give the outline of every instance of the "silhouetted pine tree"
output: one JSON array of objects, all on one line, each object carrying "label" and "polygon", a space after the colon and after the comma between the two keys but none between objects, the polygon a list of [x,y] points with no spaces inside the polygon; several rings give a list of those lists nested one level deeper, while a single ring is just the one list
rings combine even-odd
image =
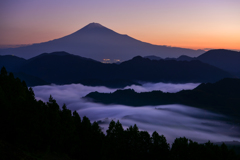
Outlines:
[{"label": "silhouetted pine tree", "polygon": [[[224,144],[220,146],[214,145],[210,142],[203,144],[199,144],[185,138],[176,138],[170,149],[165,137],[155,132],[150,136],[148,132],[139,130],[136,124],[124,130],[120,122],[111,121],[106,135],[103,134],[100,127],[97,122],[91,123],[89,119],[85,116],[81,119],[77,111],[71,112],[64,103],[61,110],[55,99],[50,95],[49,100],[46,104],[42,100],[36,101],[32,88],[28,88],[25,82],[16,77],[11,73],[7,74],[6,68],[2,67],[0,77],[0,126],[1,130],[0,135],[0,159],[26,159],[24,158],[32,159],[36,158],[43,159],[45,155],[52,154],[65,154],[75,159],[152,159],[165,159],[178,160],[182,159],[187,160],[196,160],[200,159],[209,160],[236,160],[240,158]],[[37,153],[42,153],[39,157]]]},{"label": "silhouetted pine tree", "polygon": [[155,130],[152,134],[152,145],[150,151],[151,157],[153,160],[164,159],[169,159],[170,153],[170,148],[168,143],[167,142],[166,138],[162,135],[160,136]]}]

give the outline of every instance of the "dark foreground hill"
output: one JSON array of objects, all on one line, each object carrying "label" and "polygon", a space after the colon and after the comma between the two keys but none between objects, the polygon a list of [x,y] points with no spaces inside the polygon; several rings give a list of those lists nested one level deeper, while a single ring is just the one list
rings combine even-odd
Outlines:
[{"label": "dark foreground hill", "polygon": [[197,61],[186,61],[164,60],[154,61],[138,56],[132,59],[119,64],[106,64],[93,60],[74,55],[64,52],[54,52],[49,54],[45,53],[25,61],[18,65],[10,66],[12,72],[19,72],[39,78],[48,83],[62,84],[75,83],[80,83],[88,85],[104,85],[110,87],[123,87],[127,85],[136,84],[140,81],[145,82],[169,82],[173,83],[202,82],[214,82],[227,77],[232,77],[232,75],[216,67]]},{"label": "dark foreground hill", "polygon": [[0,75],[0,125],[1,129],[0,136],[0,159],[22,159],[37,160],[41,159],[76,160],[82,160],[103,159],[110,160],[114,159],[119,160],[159,159],[159,157],[165,160],[229,160],[238,160],[239,156],[232,150],[228,149],[225,144],[215,145],[209,141],[204,144],[199,144],[184,137],[176,138],[171,147],[167,142],[165,137],[154,131],[151,136],[147,131],[139,131],[137,125],[131,126],[125,130],[119,121],[117,122],[111,121],[105,135],[96,121],[92,123],[87,117],[81,118],[75,110],[73,113],[64,104],[61,110],[55,99],[50,96],[49,101],[45,103],[40,100],[36,100],[32,89],[27,87],[24,81],[14,77],[12,73],[8,74],[5,68],[2,68]]},{"label": "dark foreground hill", "polygon": [[203,83],[199,85],[199,86],[192,90],[183,90],[179,92],[175,93],[164,93],[161,91],[157,91],[137,93],[133,89],[122,90],[118,90],[113,93],[102,93],[94,92],[90,93],[83,98],[87,99],[91,98],[90,99],[96,102],[107,104],[121,104],[131,106],[159,105],[168,104],[182,104],[205,109],[219,113],[228,115],[232,116],[236,118],[240,121],[240,79],[233,79],[227,78],[229,79],[224,79],[219,81],[215,83]]}]

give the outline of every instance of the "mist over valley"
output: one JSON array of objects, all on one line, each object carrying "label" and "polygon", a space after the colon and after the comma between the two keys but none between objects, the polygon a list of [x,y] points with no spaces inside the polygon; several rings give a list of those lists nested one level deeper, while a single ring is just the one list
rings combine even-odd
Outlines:
[{"label": "mist over valley", "polygon": [[[118,89],[109,88],[101,86],[96,87],[86,86],[79,84],[71,84],[67,85],[49,85],[33,87],[36,98],[47,102],[50,94],[55,98],[61,107],[65,103],[69,109],[77,111],[81,117],[85,116],[89,117],[92,122],[96,120],[103,129],[104,133],[105,132],[111,120],[118,121],[126,128],[136,123],[140,130],[145,130],[151,133],[155,131],[166,136],[168,142],[173,142],[174,138],[186,136],[195,141],[203,143],[209,140],[214,142],[225,141],[240,141],[239,132],[239,126],[229,121],[229,116],[218,114],[205,110],[183,105],[176,104],[168,105],[134,107],[123,105],[112,104],[108,105],[101,104],[85,101],[82,97],[86,96],[88,93],[96,91],[106,93],[112,93]],[[199,85],[195,83],[183,84],[148,83],[141,86],[136,86],[134,85],[126,87],[122,89],[132,88],[137,92],[143,92],[155,90],[162,90],[165,92],[177,92],[183,89],[192,89]]]}]

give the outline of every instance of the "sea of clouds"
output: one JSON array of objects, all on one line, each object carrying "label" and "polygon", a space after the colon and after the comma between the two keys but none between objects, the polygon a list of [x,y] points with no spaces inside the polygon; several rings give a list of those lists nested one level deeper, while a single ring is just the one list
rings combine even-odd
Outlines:
[{"label": "sea of clouds", "polygon": [[[47,102],[51,94],[55,100],[56,99],[60,107],[65,103],[71,111],[77,110],[81,117],[86,116],[92,121],[98,121],[104,132],[105,132],[111,120],[120,121],[125,129],[132,125],[137,124],[140,130],[147,130],[150,134],[156,130],[159,134],[163,134],[167,139],[169,143],[172,143],[175,138],[184,136],[198,142],[206,142],[209,140],[213,142],[226,141],[234,141],[232,140],[240,141],[239,132],[239,127],[227,121],[227,117],[204,110],[188,106],[176,104],[167,105],[135,107],[120,105],[105,105],[86,101],[81,98],[88,94],[95,91],[107,93],[116,91],[118,89],[112,89],[101,86],[94,87],[81,85],[82,84],[72,84],[68,85],[49,85],[32,87],[37,99]],[[131,88],[138,92],[146,92],[154,90],[160,90],[166,92],[177,92],[183,89],[192,89],[200,84],[192,83],[183,84],[147,83],[140,86],[133,85],[124,88]]]}]

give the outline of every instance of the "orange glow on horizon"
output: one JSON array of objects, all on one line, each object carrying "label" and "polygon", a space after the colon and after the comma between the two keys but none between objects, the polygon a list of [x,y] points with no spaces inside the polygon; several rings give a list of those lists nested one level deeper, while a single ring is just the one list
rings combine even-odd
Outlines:
[{"label": "orange glow on horizon", "polygon": [[[199,49],[207,50],[210,49],[223,49],[236,50],[240,50],[240,35],[238,36],[232,37],[227,35],[223,36],[217,36],[195,35],[187,35],[183,36],[177,35],[179,36],[167,35],[159,35],[154,34],[154,31],[151,31],[151,34],[127,34],[131,37],[141,41],[144,42],[156,45],[161,45],[173,47],[187,48],[196,50]],[[28,36],[22,38],[20,37],[22,43],[16,43],[18,41],[17,37],[15,43],[10,43],[0,44],[0,48],[13,48],[26,45],[30,45],[36,43],[40,43],[45,42],[63,37],[70,34],[72,32],[68,33],[64,32],[59,37],[56,33],[52,34],[42,34],[41,32],[41,36],[33,35],[35,36],[26,37]],[[156,36],[151,36],[154,35]]]},{"label": "orange glow on horizon", "polygon": [[1,22],[0,31],[0,45],[10,45],[29,44],[45,42],[63,37],[72,33],[92,22],[96,22],[120,34],[126,34],[135,39],[145,42],[157,45],[164,45],[176,47],[197,49],[210,48],[223,48],[227,49],[240,50],[240,12],[239,8],[240,4],[240,0],[225,0],[211,1],[207,0],[195,1],[183,0],[161,1],[151,0],[147,1],[141,0],[137,1],[112,1],[104,0],[100,2],[96,0],[90,1],[71,1],[71,4],[67,1],[61,1],[57,2],[44,0],[40,1],[25,0],[12,3],[8,1],[3,1],[0,6],[0,18]]},{"label": "orange glow on horizon", "polygon": [[156,45],[163,45],[173,47],[187,48],[196,50],[201,49],[205,50],[208,49],[220,49],[239,50],[240,52],[240,35],[238,36],[233,37],[226,35],[228,36],[203,36],[205,35],[200,36],[196,36],[192,35],[188,37],[186,36],[177,36],[173,38],[171,37],[163,36],[165,37],[160,37],[159,39],[155,37],[141,37],[135,38],[144,42],[150,43]]}]

